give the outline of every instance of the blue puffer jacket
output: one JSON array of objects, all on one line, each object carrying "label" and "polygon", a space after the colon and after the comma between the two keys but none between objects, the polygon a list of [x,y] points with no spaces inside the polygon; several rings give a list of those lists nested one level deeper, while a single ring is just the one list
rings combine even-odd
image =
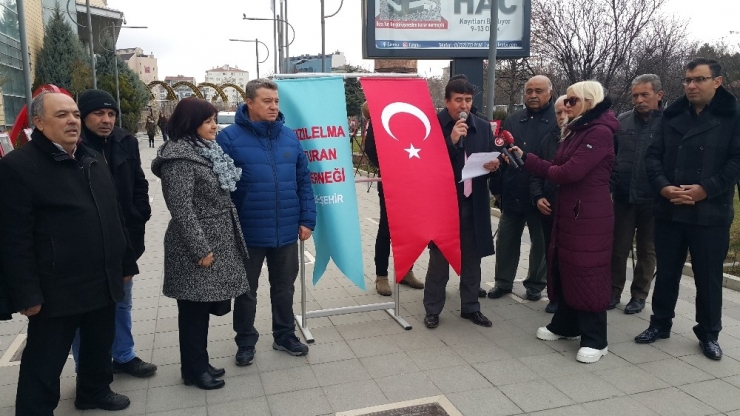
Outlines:
[{"label": "blue puffer jacket", "polygon": [[313,230],[316,222],[316,208],[308,170],[308,162],[299,141],[293,131],[284,125],[284,117],[281,112],[275,122],[255,122],[249,119],[245,106],[241,105],[236,112],[235,123],[220,132],[216,140],[223,150],[233,158],[237,167],[242,168],[242,174],[235,191],[231,195],[238,212],[241,225],[247,245],[257,247],[280,247],[297,242],[299,224]]}]

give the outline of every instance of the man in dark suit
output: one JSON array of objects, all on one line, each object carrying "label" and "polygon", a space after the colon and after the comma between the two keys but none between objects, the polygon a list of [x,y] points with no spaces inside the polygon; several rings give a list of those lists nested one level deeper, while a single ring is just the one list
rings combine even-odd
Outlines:
[{"label": "man in dark suit", "polygon": [[75,405],[78,409],[122,410],[130,404],[128,397],[110,391],[112,379],[110,348],[113,341],[115,303],[123,298],[123,281],[139,272],[124,231],[111,175],[102,156],[78,141],[81,129],[80,115],[73,98],[61,93],[43,93],[34,98],[30,113],[34,126],[32,141],[0,160],[0,254],[12,309],[28,317],[27,342],[22,356],[16,400],[16,415],[52,415],[60,399],[59,378],[68,356],[76,329],[80,330],[80,356]]},{"label": "man in dark suit", "polygon": [[740,110],[736,98],[722,86],[721,67],[717,61],[697,57],[687,64],[684,85],[685,95],[667,107],[658,121],[645,157],[647,176],[654,190],[660,194],[655,210],[655,247],[657,267],[652,303],[653,314],[648,328],[635,338],[636,343],[651,343],[659,339],[669,338],[677,300],[684,262],[690,252],[696,288],[696,325],[693,329],[703,353],[710,359],[719,360],[723,355],[717,339],[721,328],[723,266],[729,247],[729,231],[733,218],[734,187],[740,179]]},{"label": "man in dark suit", "polygon": [[[87,90],[80,94],[78,102],[82,124],[82,139],[83,143],[103,155],[110,170],[132,248],[137,259],[144,253],[144,246],[145,224],[151,216],[151,208],[149,203],[148,184],[141,166],[141,160],[138,141],[134,135],[115,125],[119,112],[118,104],[108,92],[101,90]],[[132,295],[134,279],[124,282],[124,299],[116,304],[116,331],[111,351],[114,373],[124,373],[141,378],[151,377],[156,372],[157,366],[142,360],[136,355],[132,330]],[[74,359],[78,362],[79,338],[76,336],[73,346]]]},{"label": "man in dark suit", "polygon": [[[441,125],[450,157],[456,183],[459,212],[460,232],[461,253],[462,257],[460,283],[461,317],[481,326],[490,327],[493,323],[481,313],[478,297],[481,279],[481,258],[494,254],[494,249],[491,228],[489,183],[489,175],[466,180],[460,184],[462,170],[468,155],[477,152],[493,152],[495,147],[492,131],[489,124],[478,116],[460,117],[462,111],[470,115],[474,87],[463,74],[451,78],[445,89],[445,108],[438,113],[438,118]],[[429,247],[429,264],[425,281],[424,304],[426,312],[424,323],[427,328],[436,328],[439,324],[439,316],[444,306],[446,298],[445,290],[449,277],[449,264],[435,244],[431,243]],[[483,166],[491,172],[496,170],[500,164],[500,160],[494,160]]]}]

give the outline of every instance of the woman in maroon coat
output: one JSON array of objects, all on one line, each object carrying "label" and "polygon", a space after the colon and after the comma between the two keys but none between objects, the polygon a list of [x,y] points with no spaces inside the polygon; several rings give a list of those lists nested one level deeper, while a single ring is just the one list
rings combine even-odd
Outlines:
[{"label": "woman in maroon coat", "polygon": [[614,160],[613,135],[619,128],[619,124],[611,109],[611,101],[605,97],[602,85],[595,81],[583,81],[569,87],[565,101],[570,123],[553,162],[540,159],[535,154],[523,155],[525,170],[559,185],[554,210],[552,238],[549,249],[553,260],[549,272],[560,296],[558,309],[549,325],[538,329],[537,338],[548,341],[582,338],[576,360],[592,364],[608,353],[606,312],[610,299],[611,274],[610,269],[614,216],[609,185]]}]

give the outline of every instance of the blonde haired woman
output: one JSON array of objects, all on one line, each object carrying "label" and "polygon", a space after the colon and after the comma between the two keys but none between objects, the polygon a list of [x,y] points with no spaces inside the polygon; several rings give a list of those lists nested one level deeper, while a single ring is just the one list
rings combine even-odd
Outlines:
[{"label": "blonde haired woman", "polygon": [[614,159],[613,135],[619,128],[619,124],[611,109],[611,101],[605,97],[603,86],[595,81],[584,81],[569,86],[564,102],[569,121],[557,152],[552,162],[544,160],[533,154],[523,155],[526,171],[559,185],[553,208],[553,229],[550,253],[553,260],[548,269],[559,297],[557,310],[550,324],[537,330],[537,338],[547,341],[562,339],[580,339],[580,348],[575,359],[586,364],[595,362],[608,353],[606,312],[611,296],[611,277],[610,266],[614,217],[609,185]]}]

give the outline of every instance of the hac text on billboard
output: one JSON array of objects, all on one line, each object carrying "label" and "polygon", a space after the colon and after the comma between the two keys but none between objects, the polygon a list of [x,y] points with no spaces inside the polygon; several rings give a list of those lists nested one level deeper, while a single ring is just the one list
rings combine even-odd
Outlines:
[{"label": "hac text on billboard", "polygon": [[[491,25],[491,0],[363,0],[363,33],[364,39],[363,50],[365,58],[431,59],[486,58],[488,54]],[[497,55],[502,58],[520,58],[530,56],[531,0],[499,0],[499,9],[497,27]]]}]

